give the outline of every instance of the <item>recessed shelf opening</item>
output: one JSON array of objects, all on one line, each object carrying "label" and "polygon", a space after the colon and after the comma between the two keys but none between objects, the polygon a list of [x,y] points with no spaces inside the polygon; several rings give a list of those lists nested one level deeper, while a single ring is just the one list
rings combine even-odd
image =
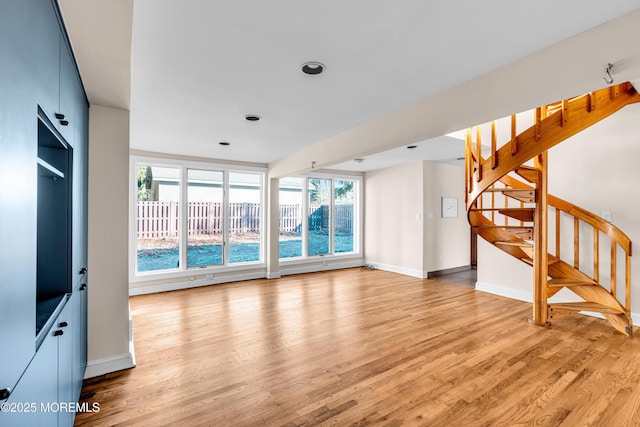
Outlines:
[{"label": "recessed shelf opening", "polygon": [[71,291],[71,192],[72,148],[66,143],[44,115],[40,114],[38,118],[37,199],[37,257],[36,324],[36,336],[40,332],[66,294]]}]

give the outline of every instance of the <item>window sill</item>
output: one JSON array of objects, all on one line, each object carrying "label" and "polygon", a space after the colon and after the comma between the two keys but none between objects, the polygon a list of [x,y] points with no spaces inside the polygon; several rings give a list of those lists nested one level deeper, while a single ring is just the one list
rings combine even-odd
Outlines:
[{"label": "window sill", "polygon": [[279,265],[282,266],[315,263],[338,261],[354,259],[362,259],[363,255],[360,253],[351,252],[349,253],[339,254],[312,256],[306,257],[284,258],[279,259]]},{"label": "window sill", "polygon": [[175,269],[171,270],[154,271],[137,273],[128,281],[131,283],[135,283],[167,279],[180,278],[210,274],[216,274],[228,272],[235,272],[239,271],[265,269],[267,264],[263,262],[246,262],[244,263],[234,263],[233,265],[200,267],[195,267],[184,270],[179,270]]}]

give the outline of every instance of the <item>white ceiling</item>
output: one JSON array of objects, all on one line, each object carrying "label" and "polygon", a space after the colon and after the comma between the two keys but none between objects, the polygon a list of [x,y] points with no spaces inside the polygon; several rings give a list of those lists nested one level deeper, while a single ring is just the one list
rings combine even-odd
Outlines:
[{"label": "white ceiling", "polygon": [[[131,110],[131,149],[228,160],[272,163],[417,102],[464,84],[602,23],[640,8],[640,1],[620,0],[542,0],[526,3],[507,0],[465,0],[436,2],[419,0],[353,0],[349,1],[253,0],[60,0],[60,2],[91,103]],[[385,154],[368,154],[364,163],[356,164],[337,157],[331,169],[366,170],[419,159],[449,162],[462,155],[461,144],[446,136],[420,143],[417,149],[398,148]],[[305,61],[320,61],[327,66],[325,74],[309,77],[299,71]],[[245,114],[257,114],[263,119],[256,123],[244,121]],[[121,78],[130,71],[130,103],[128,86]],[[232,143],[227,148],[219,145],[220,140]],[[575,52],[571,55],[589,55],[589,52]]]},{"label": "white ceiling", "polygon": [[363,157],[361,163],[353,160],[336,164],[330,168],[336,170],[363,172],[403,164],[411,161],[422,160],[448,164],[456,166],[463,166],[464,161],[459,159],[464,156],[464,140],[450,136],[440,136],[419,143],[401,147]]}]

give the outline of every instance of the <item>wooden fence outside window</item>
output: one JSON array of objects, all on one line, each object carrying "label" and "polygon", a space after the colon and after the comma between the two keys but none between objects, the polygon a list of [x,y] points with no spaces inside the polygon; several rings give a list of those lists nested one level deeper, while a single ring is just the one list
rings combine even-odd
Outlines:
[{"label": "wooden fence outside window", "polygon": [[[137,201],[137,239],[148,239],[178,237],[178,218],[179,206],[178,202],[151,201]],[[201,235],[221,234],[223,229],[222,203],[216,202],[189,202],[187,216],[188,236]],[[229,233],[256,233],[260,231],[260,203],[229,203]],[[302,225],[302,205],[280,205],[279,212],[280,233],[300,233]],[[337,232],[348,234],[353,233],[353,204],[336,204],[335,209],[335,227]],[[310,214],[308,220],[310,230],[317,230],[329,227],[328,205],[309,205]]]}]

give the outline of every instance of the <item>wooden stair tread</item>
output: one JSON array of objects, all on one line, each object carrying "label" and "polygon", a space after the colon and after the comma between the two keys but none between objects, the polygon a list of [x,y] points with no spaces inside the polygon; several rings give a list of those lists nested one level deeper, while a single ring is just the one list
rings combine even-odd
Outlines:
[{"label": "wooden stair tread", "polygon": [[534,171],[538,171],[540,170],[532,166],[523,165],[519,165],[515,170],[520,170],[518,169],[525,170]]},{"label": "wooden stair tread", "polygon": [[[484,229],[488,230],[492,229],[496,229],[503,230],[507,232],[512,235],[524,240],[533,240],[533,226],[501,225],[475,225],[471,227],[477,231]],[[493,244],[499,244],[505,241],[499,241]]]},{"label": "wooden stair tread", "polygon": [[493,211],[517,220],[525,222],[533,222],[534,213],[535,209],[530,207],[530,208],[525,207],[523,208],[473,208],[469,211],[476,212],[489,212]]},{"label": "wooden stair tread", "polygon": [[540,170],[532,167],[526,166],[521,166],[515,169],[515,173],[517,174],[526,180],[531,183],[537,183],[540,178]]},{"label": "wooden stair tread", "polygon": [[576,279],[552,279],[548,281],[549,286],[569,287],[572,286],[587,286],[596,285],[595,282],[575,280]]},{"label": "wooden stair tread", "polygon": [[517,207],[507,208],[500,207],[498,208],[472,208],[468,210],[471,211],[475,212],[490,211],[503,211],[507,212],[520,211],[534,210],[534,208],[526,208],[528,207],[522,208]]},{"label": "wooden stair tread", "polygon": [[624,314],[623,312],[617,309],[609,307],[598,303],[585,301],[583,302],[561,303],[557,303],[549,304],[549,311],[551,312],[555,310],[584,311],[598,312],[602,313],[617,314]]},{"label": "wooden stair tread", "polygon": [[534,189],[526,189],[504,188],[491,188],[484,191],[499,192],[504,194],[504,195],[516,200],[527,203],[535,203],[536,197],[536,193]]},{"label": "wooden stair tread", "polygon": [[528,226],[508,225],[473,225],[474,228],[489,229],[497,228],[502,229],[517,229],[515,230],[524,229],[531,229],[534,227],[532,226]]},{"label": "wooden stair tread", "polygon": [[[557,257],[550,255],[548,255],[547,262],[548,265],[551,265],[560,262],[560,258],[559,260]],[[533,266],[533,259],[531,258],[521,258],[521,260],[528,264]]]},{"label": "wooden stair tread", "polygon": [[497,211],[504,215],[515,219],[526,222],[532,222],[534,219],[534,208],[507,208]]},{"label": "wooden stair tread", "polygon": [[527,188],[526,189],[518,188],[511,188],[503,187],[501,188],[488,188],[484,191],[487,192],[508,192],[521,193],[530,192],[535,193],[535,189],[531,189]]},{"label": "wooden stair tread", "polygon": [[507,241],[497,241],[492,243],[495,245],[515,246],[524,247],[533,247],[533,244],[527,242]]}]

